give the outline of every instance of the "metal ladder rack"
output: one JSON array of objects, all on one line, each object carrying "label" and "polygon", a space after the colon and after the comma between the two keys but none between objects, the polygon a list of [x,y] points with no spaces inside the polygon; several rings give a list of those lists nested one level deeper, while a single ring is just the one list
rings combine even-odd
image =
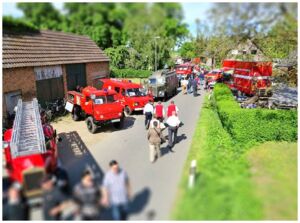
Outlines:
[{"label": "metal ladder rack", "polygon": [[18,102],[16,114],[13,126],[12,139],[10,144],[11,152],[12,157],[14,158],[27,155],[41,153],[45,153],[46,151],[45,139],[41,122],[38,103],[36,97],[32,101],[28,102],[23,102],[20,98]]}]

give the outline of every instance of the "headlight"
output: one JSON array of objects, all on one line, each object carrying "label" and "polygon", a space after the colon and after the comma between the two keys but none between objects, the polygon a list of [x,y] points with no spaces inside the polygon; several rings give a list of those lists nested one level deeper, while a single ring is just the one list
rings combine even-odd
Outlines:
[{"label": "headlight", "polygon": [[122,113],[118,113],[119,116],[122,116]]},{"label": "headlight", "polygon": [[100,115],[100,118],[103,119],[105,117],[102,115]]},{"label": "headlight", "polygon": [[164,94],[164,91],[159,91],[159,95],[162,96],[164,96],[165,92]]},{"label": "headlight", "polygon": [[138,106],[138,103],[136,102],[132,104],[134,105],[132,106]]},{"label": "headlight", "polygon": [[3,143],[3,149],[5,149],[9,147],[9,142],[5,141]]}]

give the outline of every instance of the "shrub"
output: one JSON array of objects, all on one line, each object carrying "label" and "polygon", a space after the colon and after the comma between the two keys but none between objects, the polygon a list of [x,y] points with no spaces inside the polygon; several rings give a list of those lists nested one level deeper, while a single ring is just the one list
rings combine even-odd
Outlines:
[{"label": "shrub", "polygon": [[225,84],[216,84],[214,92],[214,97],[218,113],[224,127],[238,143],[242,143],[272,141],[297,141],[297,112],[292,110],[279,110],[257,109],[242,109],[234,99],[230,90]]},{"label": "shrub", "polygon": [[129,69],[119,69],[113,68],[111,71],[111,77],[122,78],[148,78],[150,76],[152,72],[147,70],[138,70],[127,68]]}]

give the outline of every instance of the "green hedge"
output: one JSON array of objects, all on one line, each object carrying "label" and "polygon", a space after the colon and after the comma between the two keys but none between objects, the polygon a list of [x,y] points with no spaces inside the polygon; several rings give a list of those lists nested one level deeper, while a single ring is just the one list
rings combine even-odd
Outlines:
[{"label": "green hedge", "polygon": [[[200,117],[197,124],[187,162],[184,169],[183,176],[180,186],[181,193],[176,201],[175,208],[172,214],[172,218],[178,220],[253,220],[262,219],[262,209],[260,200],[254,193],[252,183],[249,178],[249,171],[247,162],[240,152],[242,151],[241,146],[237,145],[225,129],[224,129],[216,111],[206,97],[205,102],[202,108]],[[187,189],[189,168],[190,163],[193,158],[197,160],[197,179],[193,189]]]},{"label": "green hedge", "polygon": [[113,68],[111,71],[111,77],[122,78],[148,78],[150,76],[152,72],[147,70],[143,70],[127,69],[121,69]]},{"label": "green hedge", "polygon": [[242,109],[235,100],[229,88],[223,84],[216,84],[214,91],[214,97],[219,116],[225,129],[230,133],[233,139],[240,143],[251,143],[269,141],[297,141],[297,111],[291,110],[280,110],[258,109]]}]

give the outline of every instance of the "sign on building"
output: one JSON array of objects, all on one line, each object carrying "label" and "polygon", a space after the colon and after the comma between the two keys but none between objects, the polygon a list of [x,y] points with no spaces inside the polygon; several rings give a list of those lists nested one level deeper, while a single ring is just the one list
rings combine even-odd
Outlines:
[{"label": "sign on building", "polygon": [[58,66],[53,66],[39,67],[35,67],[34,70],[35,76],[37,81],[42,80],[48,79],[61,77],[63,75],[62,68],[61,66],[57,65]]}]

